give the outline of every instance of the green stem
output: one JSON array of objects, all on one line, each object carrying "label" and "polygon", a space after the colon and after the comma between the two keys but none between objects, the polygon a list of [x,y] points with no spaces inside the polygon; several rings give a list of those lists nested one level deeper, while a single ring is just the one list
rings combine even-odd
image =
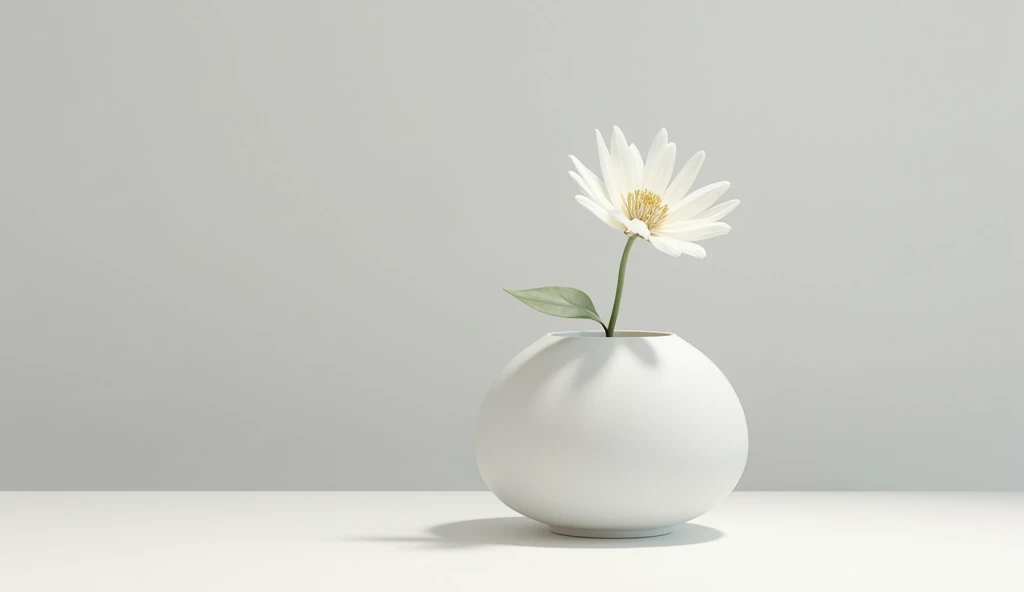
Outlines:
[{"label": "green stem", "polygon": [[633,233],[628,239],[621,257],[616,292],[613,307],[608,325],[606,328],[606,337],[613,337],[619,311],[624,283],[626,266],[629,253],[633,244],[639,235]]}]

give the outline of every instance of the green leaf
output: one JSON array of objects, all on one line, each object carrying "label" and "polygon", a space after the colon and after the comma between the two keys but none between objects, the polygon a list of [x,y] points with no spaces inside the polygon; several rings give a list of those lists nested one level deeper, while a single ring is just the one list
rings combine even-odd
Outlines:
[{"label": "green leaf", "polygon": [[583,318],[593,320],[605,326],[596,310],[592,301],[586,293],[580,290],[572,288],[552,286],[523,290],[504,290],[517,299],[538,311],[549,315],[566,318]]}]

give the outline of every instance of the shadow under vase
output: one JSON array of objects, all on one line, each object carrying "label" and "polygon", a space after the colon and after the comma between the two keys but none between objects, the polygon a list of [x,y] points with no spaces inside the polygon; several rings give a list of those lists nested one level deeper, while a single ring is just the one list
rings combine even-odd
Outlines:
[{"label": "shadow under vase", "polygon": [[686,523],[666,528],[631,531],[598,531],[587,529],[556,529],[524,517],[502,517],[467,520],[440,524],[430,528],[428,533],[439,539],[462,546],[471,545],[498,545],[551,548],[625,548],[681,546],[711,542],[724,536],[722,531],[698,524]]}]

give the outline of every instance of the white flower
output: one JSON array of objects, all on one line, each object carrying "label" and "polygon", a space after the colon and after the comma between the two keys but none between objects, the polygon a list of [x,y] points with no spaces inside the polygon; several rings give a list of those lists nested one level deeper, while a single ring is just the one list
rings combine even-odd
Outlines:
[{"label": "white flower", "polygon": [[667,131],[663,128],[656,136],[644,162],[635,144],[628,144],[619,127],[614,127],[610,151],[598,129],[596,133],[602,180],[573,156],[569,156],[577,170],[569,172],[585,195],[577,195],[576,200],[606,224],[629,235],[636,234],[649,241],[661,251],[673,256],[684,254],[699,258],[706,256],[705,248],[692,242],[728,233],[731,227],[719,221],[740,203],[735,199],[712,207],[730,186],[729,182],[718,182],[688,193],[705,159],[704,151],[697,152],[683,167],[677,176],[669,183],[675,165],[676,145],[667,141]]}]

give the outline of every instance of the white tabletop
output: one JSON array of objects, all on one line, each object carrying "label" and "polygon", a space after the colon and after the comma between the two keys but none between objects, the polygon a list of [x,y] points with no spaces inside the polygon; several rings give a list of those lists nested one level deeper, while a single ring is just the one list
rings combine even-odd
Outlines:
[{"label": "white tabletop", "polygon": [[34,590],[163,591],[233,590],[258,591],[469,590],[476,592],[550,590],[818,590],[1024,590],[1024,494],[924,493],[735,493],[718,509],[664,537],[618,541],[579,539],[550,534],[543,526],[514,514],[487,492],[412,492],[24,493],[0,493],[0,590],[21,592]]}]

